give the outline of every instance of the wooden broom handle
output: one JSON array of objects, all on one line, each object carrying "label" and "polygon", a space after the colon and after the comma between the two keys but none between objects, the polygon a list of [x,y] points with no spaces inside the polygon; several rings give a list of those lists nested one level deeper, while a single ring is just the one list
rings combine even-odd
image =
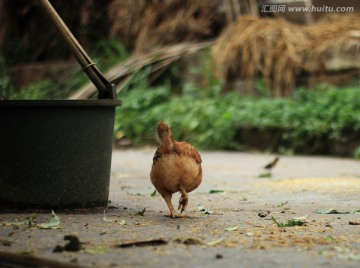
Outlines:
[{"label": "wooden broom handle", "polygon": [[116,99],[116,93],[113,86],[110,83],[102,74],[92,61],[83,48],[76,39],[61,18],[53,7],[48,0],[38,0],[39,5],[44,13],[49,19],[53,24],[65,43],[68,47],[79,63],[82,67],[85,72],[96,87],[98,91],[98,99]]}]

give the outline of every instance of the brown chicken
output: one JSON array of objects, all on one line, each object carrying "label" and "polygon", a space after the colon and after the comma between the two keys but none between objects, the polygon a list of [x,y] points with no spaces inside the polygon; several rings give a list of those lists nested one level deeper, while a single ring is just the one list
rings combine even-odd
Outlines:
[{"label": "brown chicken", "polygon": [[181,191],[181,196],[179,202],[178,209],[182,213],[186,208],[188,204],[188,194],[199,186],[202,180],[202,161],[199,153],[191,144],[184,142],[179,142],[174,140],[171,130],[167,124],[161,122],[157,125],[156,132],[156,137],[159,143],[159,147],[157,149],[153,158],[153,163],[150,175],[151,180],[156,189],[162,196],[165,200],[170,210],[170,217],[185,217],[188,215],[176,213],[171,201],[172,194]]}]

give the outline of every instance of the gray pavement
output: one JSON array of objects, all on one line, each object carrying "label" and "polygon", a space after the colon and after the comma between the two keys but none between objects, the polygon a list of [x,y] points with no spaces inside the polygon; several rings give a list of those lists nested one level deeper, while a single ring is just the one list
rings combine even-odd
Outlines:
[{"label": "gray pavement", "polygon": [[[332,208],[342,212],[353,212],[360,209],[360,161],[330,157],[282,156],[271,177],[265,178],[258,177],[265,171],[261,168],[275,156],[252,153],[222,152],[201,152],[203,163],[203,181],[197,190],[189,194],[188,219],[173,219],[166,217],[169,212],[164,201],[159,195],[151,196],[154,190],[149,178],[152,159],[155,148],[143,148],[134,150],[115,150],[113,154],[110,194],[111,202],[104,219],[103,210],[83,211],[76,213],[57,212],[61,220],[61,229],[47,230],[22,226],[18,228],[7,224],[0,224],[0,252],[29,253],[33,256],[85,266],[100,267],[219,267],[320,267],[360,267],[360,225],[352,225],[360,222],[360,214],[317,214],[315,210],[328,210]],[[77,252],[52,253],[54,246],[66,244],[63,238],[68,234],[76,235],[82,241],[84,250]],[[271,218],[275,217],[278,221],[283,222],[295,217],[306,217],[306,226],[278,227]],[[156,240],[166,241],[166,245],[124,248],[118,246],[128,242]],[[7,223],[32,215],[28,213],[1,213],[0,222]],[[38,222],[48,221],[50,213],[35,213]],[[212,214],[203,214],[198,210],[200,205]],[[174,194],[172,203],[177,204],[180,194]],[[220,190],[225,192],[210,194],[210,190]]]}]

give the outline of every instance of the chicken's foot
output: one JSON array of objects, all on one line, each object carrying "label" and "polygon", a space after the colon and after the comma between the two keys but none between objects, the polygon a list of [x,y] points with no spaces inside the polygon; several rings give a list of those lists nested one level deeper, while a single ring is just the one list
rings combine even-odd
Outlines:
[{"label": "chicken's foot", "polygon": [[166,193],[161,195],[163,196],[163,197],[169,208],[170,212],[170,217],[173,218],[184,218],[188,216],[185,214],[180,214],[176,212],[173,206],[171,201],[172,195],[171,193]]},{"label": "chicken's foot", "polygon": [[180,190],[182,195],[181,196],[179,200],[178,210],[182,209],[181,210],[181,213],[185,210],[188,204],[188,194],[183,186],[180,186]]}]

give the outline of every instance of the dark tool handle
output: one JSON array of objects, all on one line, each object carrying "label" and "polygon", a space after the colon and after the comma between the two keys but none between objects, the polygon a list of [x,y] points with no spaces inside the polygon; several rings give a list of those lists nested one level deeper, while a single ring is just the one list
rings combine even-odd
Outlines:
[{"label": "dark tool handle", "polygon": [[113,85],[106,79],[95,65],[82,47],[70,31],[48,0],[38,0],[39,5],[43,11],[54,25],[56,29],[77,60],[80,64],[85,72],[96,87],[98,91],[98,99],[116,99],[116,93]]}]

